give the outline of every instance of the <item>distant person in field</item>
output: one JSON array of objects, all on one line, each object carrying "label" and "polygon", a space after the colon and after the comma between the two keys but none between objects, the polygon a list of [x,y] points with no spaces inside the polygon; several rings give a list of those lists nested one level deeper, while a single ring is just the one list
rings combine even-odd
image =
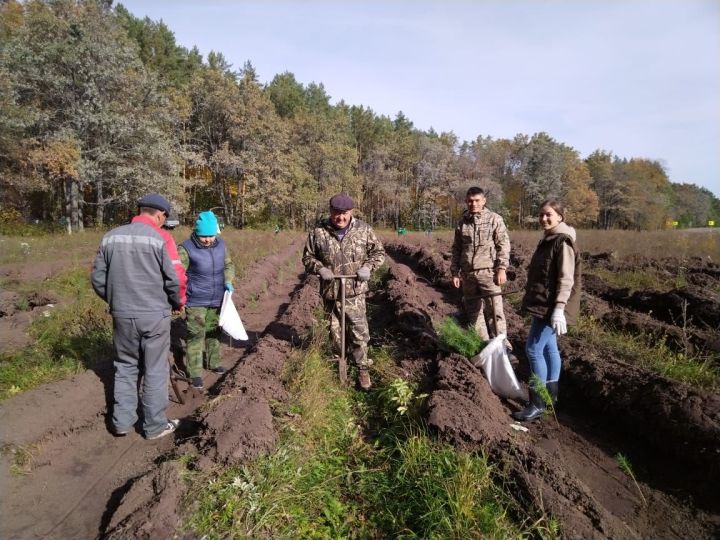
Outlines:
[{"label": "distant person in field", "polygon": [[369,337],[365,298],[371,273],[382,265],[386,252],[370,225],[352,216],[354,203],[348,195],[340,193],[330,198],[330,217],[319,222],[309,234],[302,258],[306,271],[310,274],[319,274],[321,281],[321,294],[330,322],[330,330],[334,349],[337,354],[341,353],[340,294],[340,280],[335,279],[335,275],[357,275],[355,279],[346,279],[346,325],[352,357],[359,371],[358,382],[360,387],[366,390],[371,387],[367,356]]},{"label": "distant person in field", "polygon": [[187,273],[188,284],[186,309],[187,333],[187,351],[186,364],[193,388],[203,391],[203,357],[206,352],[207,369],[222,375],[227,370],[221,365],[218,320],[225,291],[233,292],[234,288],[232,283],[235,276],[235,270],[230,253],[223,240],[218,237],[220,229],[217,218],[212,211],[205,211],[199,214],[190,238],[181,243],[178,250],[181,263]]},{"label": "distant person in field", "polygon": [[161,228],[166,221],[171,209],[170,203],[161,195],[153,193],[138,200],[139,215],[133,218],[131,223],[111,230],[103,237],[94,262],[91,278],[93,289],[109,306],[113,321],[114,366],[115,370],[112,421],[114,433],[120,437],[129,433],[138,420],[137,412],[139,379],[142,375],[142,389],[143,431],[147,439],[156,439],[175,432],[180,420],[167,418],[169,371],[168,357],[170,345],[171,311],[180,312],[184,309],[186,288],[186,275],[178,257],[176,245],[169,233]]},{"label": "distant person in field", "polygon": [[556,338],[567,333],[567,325],[575,322],[579,310],[580,296],[580,270],[575,230],[564,222],[564,209],[558,201],[551,199],[542,203],[539,213],[539,222],[545,234],[538,245],[529,265],[526,289],[522,304],[523,312],[532,315],[532,322],[526,345],[526,351],[534,381],[530,380],[529,403],[523,410],[513,413],[515,419],[521,421],[532,421],[543,415],[546,407],[545,402],[536,385],[545,385],[554,405],[557,401],[561,368],[561,359]]},{"label": "distant person in field", "polygon": [[[455,231],[452,252],[451,271],[453,286],[458,289],[462,284],[463,300],[469,324],[475,328],[481,338],[485,340],[501,334],[507,335],[506,319],[504,315],[501,288],[507,281],[506,270],[509,264],[510,248],[510,241],[507,229],[501,216],[485,207],[486,199],[483,189],[479,187],[472,187],[467,190],[465,201],[467,208],[460,219]],[[506,340],[505,345],[512,351],[510,343]]]}]

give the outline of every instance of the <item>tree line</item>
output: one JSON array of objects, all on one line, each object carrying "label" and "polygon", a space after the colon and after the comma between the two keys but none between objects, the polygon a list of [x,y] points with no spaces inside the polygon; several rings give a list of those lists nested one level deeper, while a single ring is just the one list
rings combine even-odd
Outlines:
[{"label": "tree line", "polygon": [[552,196],[564,200],[573,225],[606,228],[663,229],[671,219],[695,227],[720,216],[720,201],[707,190],[688,183],[672,184],[661,162],[642,158],[622,158],[600,148],[583,160],[578,151],[543,132],[506,139],[481,136],[472,141],[460,141],[455,134],[418,129],[401,111],[392,119],[362,105],[334,104],[321,83],[302,84],[289,72],[276,75],[268,84],[261,84],[251,62],[235,71],[220,52],[210,52],[205,59],[196,48],[179,47],[171,30],[161,22],[136,18],[121,5],[99,0],[5,0],[0,3],[0,203],[29,219],[66,222],[71,230],[123,221],[134,212],[135,200],[150,190],[168,195],[186,221],[203,209],[214,208],[233,227],[272,223],[306,229],[325,211],[329,196],[343,190],[358,200],[364,218],[379,226],[424,229],[451,226],[464,209],[463,194],[470,184],[485,188],[491,208],[503,214],[510,225],[518,228],[533,222],[540,201]]}]

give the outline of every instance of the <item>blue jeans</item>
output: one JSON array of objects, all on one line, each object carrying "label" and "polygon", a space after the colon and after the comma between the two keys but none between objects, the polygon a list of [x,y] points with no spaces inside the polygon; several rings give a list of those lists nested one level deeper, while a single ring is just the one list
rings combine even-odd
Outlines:
[{"label": "blue jeans", "polygon": [[561,369],[561,359],[557,344],[557,337],[551,326],[544,320],[537,317],[533,317],[532,324],[528,336],[526,346],[526,353],[530,363],[531,371],[544,383],[558,381]]}]

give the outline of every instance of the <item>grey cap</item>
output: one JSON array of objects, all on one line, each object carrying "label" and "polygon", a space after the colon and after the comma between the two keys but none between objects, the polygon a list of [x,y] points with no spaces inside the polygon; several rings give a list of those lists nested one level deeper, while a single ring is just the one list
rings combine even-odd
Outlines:
[{"label": "grey cap", "polygon": [[138,202],[138,207],[145,207],[154,208],[163,211],[167,215],[169,215],[171,211],[171,204],[162,196],[156,193],[152,193],[144,196]]},{"label": "grey cap", "polygon": [[354,208],[354,204],[352,199],[347,195],[343,193],[339,193],[330,198],[329,205],[332,210],[341,211],[345,211],[350,210]]}]

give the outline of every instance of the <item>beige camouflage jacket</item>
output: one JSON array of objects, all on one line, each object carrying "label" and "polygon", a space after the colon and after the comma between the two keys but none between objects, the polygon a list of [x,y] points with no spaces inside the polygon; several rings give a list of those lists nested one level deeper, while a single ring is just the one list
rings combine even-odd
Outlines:
[{"label": "beige camouflage jacket", "polygon": [[506,269],[509,265],[510,247],[510,241],[507,229],[501,216],[484,207],[481,212],[474,214],[465,211],[455,231],[452,253],[451,272],[452,276],[459,276],[461,272],[466,273],[481,269],[491,268],[495,269],[500,268]]},{"label": "beige camouflage jacket", "polygon": [[[360,267],[367,266],[373,271],[382,265],[385,257],[385,252],[382,244],[368,224],[353,217],[343,240],[339,242],[334,233],[334,228],[328,220],[323,220],[309,233],[304,250],[302,260],[307,272],[317,274],[322,267],[328,267],[337,275],[346,275],[355,274]],[[333,283],[321,281],[321,295],[328,300],[339,299],[339,280],[333,280]],[[346,296],[351,297],[366,293],[368,289],[368,283],[355,280],[347,280]]]}]

